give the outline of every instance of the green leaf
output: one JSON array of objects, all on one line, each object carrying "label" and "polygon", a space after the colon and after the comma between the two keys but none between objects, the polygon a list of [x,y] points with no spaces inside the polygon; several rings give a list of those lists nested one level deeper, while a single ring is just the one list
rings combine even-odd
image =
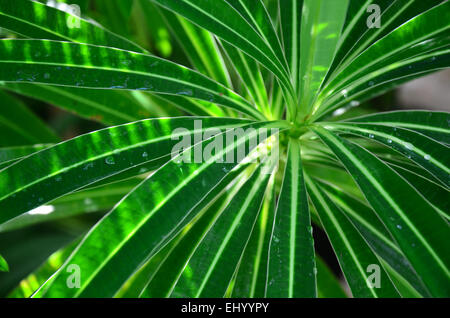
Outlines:
[{"label": "green leaf", "polygon": [[376,141],[393,149],[404,155],[431,173],[449,188],[450,185],[450,152],[448,147],[423,135],[407,129],[367,123],[353,124],[354,123],[336,124],[326,124],[328,129],[342,132],[355,134]]},{"label": "green leaf", "polygon": [[390,167],[394,169],[398,173],[414,187],[418,192],[422,194],[424,198],[434,206],[442,216],[450,220],[450,203],[448,199],[450,190],[448,187],[444,187],[443,185],[432,180],[428,179],[422,175],[405,168],[390,163]]},{"label": "green leaf", "polygon": [[[347,95],[350,90],[346,88],[350,83],[376,70],[380,71],[384,67],[390,70],[403,66],[400,62],[404,59],[401,51],[417,44],[426,44],[425,41],[439,35],[444,34],[450,27],[446,22],[450,17],[450,3],[447,1],[417,16],[400,26],[380,40],[372,45],[353,60],[344,69],[339,71],[337,75],[322,91],[315,104],[314,113],[323,104],[323,100],[335,94]],[[403,77],[415,72],[416,67],[407,68],[402,72]],[[428,46],[423,45],[419,47],[426,51]],[[396,54],[399,54],[400,59],[395,59]],[[369,78],[366,82],[370,82]]]},{"label": "green leaf", "polygon": [[47,126],[19,100],[1,90],[0,91],[0,98],[2,101],[3,105],[0,109],[0,144],[3,146],[19,146],[33,144],[58,142],[59,138]]},{"label": "green leaf", "polygon": [[[342,210],[349,218],[353,224],[358,230],[375,253],[383,259],[394,270],[405,280],[424,296],[431,296],[427,289],[410,264],[389,233],[384,225],[369,206],[355,198],[340,190],[320,181],[319,185],[328,195]],[[392,274],[388,272],[390,278]]]},{"label": "green leaf", "polygon": [[344,291],[340,283],[336,277],[331,271],[326,264],[320,257],[316,255],[317,279],[317,289],[319,298],[348,298]]},{"label": "green leaf", "polygon": [[370,153],[358,146],[342,139],[322,128],[318,127],[312,129],[330,148],[347,168],[365,195],[367,200],[395,239],[399,246],[431,293],[436,296],[444,296],[449,294],[448,283],[449,274],[448,265],[450,261],[446,246],[440,244],[449,233],[448,225],[437,212],[411,185],[385,164]]},{"label": "green leaf", "polygon": [[[368,48],[374,43],[406,22],[418,15],[443,2],[443,0],[417,1],[412,0],[404,1],[378,0],[371,0],[367,1],[351,1],[351,9],[349,17],[349,22],[340,40],[339,48],[334,62],[330,69],[335,75],[350,62],[362,52]],[[376,22],[375,10],[369,6],[374,4],[380,7],[379,27],[368,27],[368,23]]]},{"label": "green leaf", "polygon": [[53,145],[51,144],[37,144],[39,145],[26,146],[22,146],[8,147],[0,148],[0,169],[1,169],[28,155]]},{"label": "green leaf", "polygon": [[257,107],[267,116],[271,116],[270,113],[267,95],[263,78],[258,64],[244,53],[225,42],[222,42],[222,44],[230,62],[231,62],[241,79],[243,84]]},{"label": "green leaf", "polygon": [[[112,125],[122,124],[154,116],[156,112],[150,111],[139,104],[136,100],[132,98],[131,92],[123,91],[90,89],[71,87],[63,87],[25,83],[11,83],[1,82],[0,87],[12,92],[42,101],[56,106],[90,120],[94,120],[105,124]],[[143,92],[133,92],[137,94]]]},{"label": "green leaf", "polygon": [[[262,34],[255,28],[255,23],[249,23],[244,16],[228,2],[223,0],[217,1],[208,1],[192,0],[180,1],[158,0],[151,0],[154,2],[181,15],[201,27],[211,32],[254,58],[264,66],[275,74],[282,82],[288,93],[293,94],[292,88],[288,76],[287,66],[283,59],[276,55],[276,50],[264,38]],[[249,2],[241,2],[240,5]],[[236,1],[232,1],[238,5]]]},{"label": "green leaf", "polygon": [[[180,278],[186,265],[200,242],[204,236],[209,230],[217,218],[224,210],[230,201],[236,194],[248,178],[248,172],[244,170],[244,166],[232,171],[221,181],[221,185],[218,186],[203,199],[195,209],[200,215],[198,220],[194,220],[195,223],[188,228],[185,234],[181,233],[181,238],[169,246],[169,250],[166,255],[152,275],[146,279],[147,282],[139,297],[147,298],[162,297],[169,297],[175,285]],[[229,190],[224,189],[224,186],[228,186]]]},{"label": "green leaf", "polygon": [[116,49],[75,43],[40,40],[8,40],[0,40],[0,47],[4,48],[0,52],[0,80],[8,82],[24,82],[41,83],[65,86],[90,88],[140,90],[159,93],[188,96],[223,105],[229,107],[258,118],[263,118],[257,110],[241,97],[214,81],[200,74],[172,62],[152,56]]},{"label": "green leaf", "polygon": [[[239,163],[213,162],[235,152],[237,147],[245,146],[250,152],[256,145],[250,143],[249,137],[258,135],[259,142],[263,142],[270,135],[265,131],[257,134],[256,129],[278,127],[276,121],[243,126],[246,132],[233,143],[216,152],[211,159],[201,163],[193,163],[194,151],[188,151],[192,163],[182,163],[179,155],[160,168],[131,192],[92,229],[65,264],[40,290],[36,296],[55,297],[106,297],[114,295],[128,278],[142,265],[176,236],[196,216],[193,212],[198,203]],[[79,265],[84,278],[79,289],[68,289],[66,283],[66,268],[71,264]],[[201,142],[202,147],[213,144],[216,138],[222,134]],[[133,253],[133,259],[128,256]],[[270,133],[276,133],[269,129]],[[100,243],[102,248],[98,249]]]},{"label": "green leaf", "polygon": [[[440,48],[396,63],[390,64],[384,67],[375,69],[366,75],[351,82],[348,86],[332,95],[327,101],[316,107],[317,112],[313,117],[314,119],[321,118],[328,114],[332,111],[344,106],[357,106],[371,98],[386,92],[391,89],[401,84],[446,68],[450,67],[450,50],[448,44],[444,48]],[[425,41],[419,45],[426,45],[429,43]],[[441,39],[440,42],[446,41]]]},{"label": "green leaf", "polygon": [[[342,211],[308,176],[305,176],[309,196],[313,204],[319,215],[322,224],[332,245],[345,277],[354,297],[398,297],[399,295],[381,265],[377,257],[372,251],[361,235]],[[368,283],[372,283],[370,278],[371,266],[378,266],[379,279],[380,285],[371,287]]]},{"label": "green leaf", "polygon": [[201,122],[195,122],[195,117],[181,117],[170,119],[152,119],[105,129],[77,137],[36,153],[8,167],[0,172],[0,223],[40,206],[61,196],[88,185],[132,168],[140,169],[143,164],[154,164],[155,168],[169,160],[174,147],[182,137],[190,140],[195,133],[202,134],[207,129],[212,127],[225,129],[231,127],[239,127],[249,122],[244,120],[216,118],[196,118]]},{"label": "green leaf", "polygon": [[105,29],[96,23],[84,19],[72,14],[57,9],[35,1],[25,0],[17,0],[13,2],[6,0],[0,0],[0,27],[5,28],[11,31],[27,37],[32,38],[67,41],[108,46],[136,52],[144,52],[144,50],[132,42]]},{"label": "green leaf", "polygon": [[261,210],[256,223],[254,227],[247,245],[240,261],[239,268],[234,279],[232,287],[231,297],[236,298],[261,298],[265,296],[267,277],[268,256],[271,232],[270,226],[273,221],[275,209],[276,197],[274,186],[274,178],[272,177],[269,182],[262,204]]},{"label": "green leaf", "polygon": [[8,272],[9,271],[9,267],[5,259],[0,255],[0,271],[4,272]]},{"label": "green leaf", "polygon": [[401,127],[416,131],[421,133],[442,143],[450,144],[450,115],[448,112],[444,112],[415,110],[409,111],[397,111],[378,113],[360,117],[348,119],[349,122],[356,122],[378,124]]},{"label": "green leaf", "polygon": [[300,103],[300,116],[304,116],[310,113],[310,106],[319,89],[333,59],[340,34],[345,20],[348,4],[347,0],[336,1],[316,0],[304,0],[303,5],[303,12],[305,13],[301,21],[300,57],[298,87],[298,91],[301,92]]},{"label": "green leaf", "polygon": [[6,232],[34,225],[57,220],[66,220],[71,217],[78,216],[84,214],[105,211],[111,209],[122,198],[138,184],[142,179],[138,178],[134,178],[119,182],[79,191],[55,200],[46,205],[41,206],[26,213],[12,219],[0,225],[0,232]]},{"label": "green leaf", "polygon": [[300,44],[300,40],[302,20],[302,12],[304,0],[285,0],[283,1],[278,1],[282,36],[283,42],[284,54],[288,62],[294,87],[299,87],[301,78],[300,75],[300,53],[301,49]]},{"label": "green leaf", "polygon": [[266,296],[280,298],[317,297],[315,259],[312,231],[307,196],[303,178],[303,172],[300,155],[300,146],[298,141],[291,140],[289,143],[287,163],[280,195],[277,206],[270,245]]},{"label": "green leaf", "polygon": [[[270,175],[266,173],[259,167],[236,194],[205,235],[189,260],[180,279],[174,287],[171,297],[224,297],[238,265],[256,222]],[[223,238],[218,241],[218,237]]]},{"label": "green leaf", "polygon": [[205,30],[196,26],[184,18],[169,11],[161,8],[159,11],[167,25],[187,56],[194,68],[204,74],[206,74],[213,79],[226,86],[231,87],[231,81],[222,57],[212,34]]}]

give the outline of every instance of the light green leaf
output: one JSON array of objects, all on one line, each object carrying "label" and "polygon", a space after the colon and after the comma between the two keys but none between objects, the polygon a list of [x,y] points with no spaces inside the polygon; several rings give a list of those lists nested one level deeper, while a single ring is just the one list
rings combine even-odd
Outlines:
[{"label": "light green leaf", "polygon": [[320,257],[316,255],[317,277],[317,282],[318,298],[348,298],[344,291],[340,283],[336,277],[331,271],[326,264]]},{"label": "light green leaf", "polygon": [[4,272],[8,272],[9,271],[9,267],[5,259],[0,255],[0,271]]},{"label": "light green leaf", "polygon": [[345,20],[348,4],[348,0],[335,1],[331,0],[304,0],[303,7],[303,17],[301,21],[300,58],[298,86],[297,90],[302,93],[299,99],[300,104],[299,109],[300,120],[304,120],[306,115],[310,114],[311,104],[319,89],[333,59],[340,34]]}]

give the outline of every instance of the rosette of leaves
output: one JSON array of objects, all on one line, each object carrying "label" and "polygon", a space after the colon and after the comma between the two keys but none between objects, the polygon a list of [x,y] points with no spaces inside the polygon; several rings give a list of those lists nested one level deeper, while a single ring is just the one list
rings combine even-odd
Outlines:
[{"label": "rosette of leaves", "polygon": [[[325,230],[353,297],[449,297],[449,256],[449,112],[401,111],[361,114],[359,105],[405,82],[450,66],[450,2],[439,0],[366,0],[362,1],[334,0],[191,0],[79,1],[80,18],[64,6],[26,0],[0,0],[0,27],[7,36],[0,40],[0,61],[2,142],[0,180],[0,235],[56,220],[62,226],[77,217],[95,211],[108,211],[72,238],[60,239],[51,252],[59,251],[44,262],[50,253],[40,233],[35,231],[30,241],[43,242],[32,247],[14,241],[7,243],[12,250],[19,247],[47,251],[47,257],[18,276],[34,273],[20,284],[12,295],[47,297],[336,297],[345,296],[336,277],[316,254],[311,225]],[[275,141],[279,146],[279,165],[267,167],[267,162],[186,162],[179,159],[192,153],[191,148],[173,157],[173,146],[180,140],[215,129],[218,134],[196,141],[192,147],[205,146],[230,129],[242,129],[245,133],[214,153],[219,158],[246,144],[250,156],[249,129],[276,128],[277,133],[260,140],[262,144]],[[104,124],[106,128],[61,142],[16,96],[32,97]],[[149,52],[168,55],[172,44],[178,51],[177,63]],[[8,253],[4,253],[1,267],[7,271]],[[13,275],[16,266],[10,261],[9,272],[1,276]],[[203,123],[199,130],[194,124],[197,119]],[[169,32],[176,42],[166,42]],[[103,8],[101,17],[93,8]]]}]

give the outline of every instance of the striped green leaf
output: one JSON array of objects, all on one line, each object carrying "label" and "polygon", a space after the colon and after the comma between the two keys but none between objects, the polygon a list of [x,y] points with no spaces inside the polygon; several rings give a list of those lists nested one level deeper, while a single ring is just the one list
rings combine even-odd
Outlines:
[{"label": "striped green leaf", "polygon": [[[256,145],[250,143],[249,136],[258,137],[261,143],[268,137],[267,132],[258,133],[255,129],[277,127],[276,123],[260,123],[244,126],[247,130],[233,142],[214,154],[211,159],[200,163],[194,163],[194,151],[188,151],[192,163],[184,163],[180,160],[184,154],[179,155],[160,168],[132,191],[91,230],[64,265],[39,291],[35,296],[42,297],[106,297],[114,295],[132,274],[176,236],[197,215],[193,212],[199,202],[239,163],[215,162],[221,158],[226,158],[228,153],[234,154],[238,146],[245,146],[250,152]],[[70,264],[78,264],[84,276],[79,289],[68,289],[66,283],[67,269]],[[200,143],[203,147],[215,142],[215,138],[221,134]],[[100,241],[102,249],[98,248]],[[129,257],[132,252],[133,258]]]},{"label": "striped green leaf", "polygon": [[182,275],[174,287],[171,296],[176,297],[224,297],[239,263],[261,208],[263,196],[265,192],[270,174],[265,173],[259,167],[236,194],[202,239],[186,266]]},{"label": "striped green leaf", "polygon": [[303,0],[286,0],[278,2],[282,37],[284,53],[289,65],[292,80],[294,87],[299,87],[301,79],[299,70],[300,70],[300,40],[302,20]]},{"label": "striped green leaf", "polygon": [[446,112],[428,111],[414,110],[412,111],[397,111],[378,113],[360,117],[348,119],[349,122],[356,122],[378,124],[401,127],[419,132],[442,143],[450,144],[450,114]]},{"label": "striped green leaf", "polygon": [[[371,45],[386,35],[392,32],[399,26],[418,15],[443,2],[443,0],[417,1],[413,0],[404,1],[380,0],[366,0],[364,1],[351,1],[351,12],[349,9],[348,22],[340,40],[339,48],[332,66],[330,67],[330,71],[334,71],[332,75],[337,75],[340,69],[344,68],[357,56]],[[376,16],[379,12],[379,18]]]},{"label": "striped green leaf", "polygon": [[289,298],[298,297],[317,297],[315,258],[310,217],[307,196],[303,178],[303,172],[300,155],[300,146],[298,141],[293,140],[289,143],[287,163],[282,186],[275,215],[269,252],[269,260],[266,293],[267,297]]},{"label": "striped green leaf", "polygon": [[171,294],[175,285],[179,280],[189,260],[204,236],[210,229],[219,215],[222,213],[236,193],[242,186],[248,178],[248,171],[242,172],[244,167],[230,172],[221,182],[221,184],[231,186],[228,191],[219,185],[200,202],[196,209],[199,213],[200,217],[187,231],[178,241],[174,242],[173,246],[168,246],[169,250],[164,258],[159,264],[154,272],[146,280],[146,284],[139,296],[143,298],[158,297],[169,297]]},{"label": "striped green leaf", "polygon": [[[426,44],[426,40],[444,34],[449,28],[447,21],[450,3],[447,1],[439,5],[418,15],[405,23],[372,45],[353,60],[342,70],[338,74],[333,80],[328,83],[317,99],[314,109],[315,112],[323,104],[323,100],[337,94],[348,95],[349,90],[346,86],[372,72],[378,70],[377,72],[385,67],[387,71],[391,71],[403,66],[405,66],[401,63],[404,58],[401,51],[417,44],[426,52],[428,49],[427,45],[419,45]],[[417,67],[406,68],[402,72],[404,78],[410,74],[414,74]],[[366,82],[374,86],[374,81],[369,78]],[[395,58],[397,53],[400,59]]]},{"label": "striped green leaf", "polygon": [[71,87],[62,87],[19,82],[15,83],[0,82],[0,87],[6,90],[51,104],[90,120],[97,121],[109,125],[116,125],[139,120],[160,115],[167,115],[164,113],[159,113],[154,108],[146,107],[133,98],[133,93],[137,93],[141,94],[144,92],[132,92],[113,90],[106,90],[90,89]]},{"label": "striped green leaf", "polygon": [[440,214],[448,220],[450,220],[450,203],[447,199],[450,194],[450,189],[435,181],[429,179],[422,175],[412,171],[404,167],[398,166],[399,165],[390,164],[390,166],[413,186],[418,192],[422,194],[425,199],[433,205]]},{"label": "striped green leaf", "polygon": [[[322,224],[332,245],[339,262],[344,275],[354,297],[399,297],[397,292],[376,256],[361,235],[342,211],[309,177],[305,176],[309,196],[313,204],[319,215]],[[379,282],[379,286],[370,284],[377,284],[372,281],[370,275],[372,268],[377,268]]]},{"label": "striped green leaf", "polygon": [[240,5],[250,2],[244,1],[230,1],[230,2],[222,0],[214,1],[188,0],[181,1],[159,0],[151,0],[156,3],[183,16],[199,26],[211,32],[220,38],[231,44],[254,58],[279,78],[288,92],[293,95],[292,87],[288,76],[287,65],[281,57],[276,55],[276,51],[255,27],[255,23],[250,23],[244,16],[230,4],[232,2]]},{"label": "striped green leaf", "polygon": [[[321,182],[317,186],[322,188],[335,203],[345,213],[367,242],[375,253],[380,257],[409,284],[424,296],[430,296],[430,294],[425,286],[401,251],[384,225],[378,218],[371,208],[359,200],[354,198],[337,188]],[[392,276],[389,272],[390,277]]]},{"label": "striped green leaf", "polygon": [[37,144],[39,145],[26,146],[22,146],[8,147],[0,148],[0,170],[7,166],[12,164],[20,159],[33,153],[46,148],[53,144]]},{"label": "striped green leaf", "polygon": [[341,132],[350,133],[368,138],[383,144],[395,150],[404,155],[431,173],[449,188],[450,184],[450,148],[423,135],[407,129],[374,124],[369,124],[361,123],[359,124],[347,123],[345,124],[327,124],[327,128],[333,130],[337,130]]},{"label": "striped green leaf", "polygon": [[182,17],[162,8],[159,11],[171,32],[184,51],[194,68],[202,73],[207,75],[213,79],[226,86],[231,87],[230,79],[225,65],[214,38],[210,32],[198,27]]},{"label": "striped green leaf", "polygon": [[247,245],[240,261],[239,268],[234,279],[232,287],[231,297],[236,298],[261,298],[265,296],[265,292],[267,279],[267,271],[269,252],[269,247],[271,235],[271,229],[270,225],[272,224],[275,210],[276,197],[274,185],[274,178],[271,178],[263,200],[261,210],[256,223],[254,227]]},{"label": "striped green leaf", "polygon": [[322,128],[317,127],[313,130],[333,151],[345,166],[357,183],[378,216],[386,226],[417,273],[432,294],[438,296],[448,295],[449,261],[450,263],[448,248],[440,243],[450,234],[448,225],[438,213],[411,185],[385,164],[373,155],[362,148],[333,134]]},{"label": "striped green leaf", "polygon": [[142,180],[141,178],[133,178],[127,180],[78,191],[57,199],[12,219],[0,225],[0,232],[6,232],[20,229],[35,225],[56,221],[67,221],[69,218],[78,217],[88,213],[102,212],[109,210],[118,202]]},{"label": "striped green leaf", "polygon": [[254,103],[266,116],[271,116],[269,108],[268,99],[264,81],[258,64],[244,53],[225,42],[222,42],[222,44],[230,62],[231,62],[241,79],[243,84]]},{"label": "striped green leaf", "polygon": [[195,123],[192,117],[181,117],[172,119],[152,119],[105,129],[78,137],[38,152],[0,171],[0,211],[0,223],[19,215],[73,191],[132,168],[139,169],[144,164],[152,164],[155,168],[169,160],[174,147],[180,139],[185,137],[191,140],[194,134],[202,134],[207,129],[213,127],[224,129],[234,127],[239,127],[249,122],[244,120],[213,118],[196,118],[201,121],[201,125]]},{"label": "striped green leaf", "polygon": [[39,40],[0,40],[0,63],[1,67],[0,80],[8,82],[22,82],[41,83],[65,86],[110,89],[144,90],[150,92],[187,96],[223,105],[229,107],[258,118],[263,118],[257,110],[241,97],[218,83],[198,73],[171,62],[153,56],[104,47],[74,43]]},{"label": "striped green leaf", "polygon": [[0,27],[5,28],[28,38],[57,40],[109,46],[131,51],[140,52],[145,52],[142,48],[130,41],[109,31],[97,24],[77,16],[43,4],[36,1],[24,0],[17,0],[13,2],[6,0],[0,0]]}]

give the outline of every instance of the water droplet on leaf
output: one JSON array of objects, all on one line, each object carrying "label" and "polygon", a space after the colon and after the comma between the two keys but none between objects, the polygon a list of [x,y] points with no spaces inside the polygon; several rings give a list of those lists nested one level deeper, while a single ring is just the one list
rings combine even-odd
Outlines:
[{"label": "water droplet on leaf", "polygon": [[106,164],[110,165],[114,165],[115,164],[115,160],[114,157],[110,156],[105,159]]}]

